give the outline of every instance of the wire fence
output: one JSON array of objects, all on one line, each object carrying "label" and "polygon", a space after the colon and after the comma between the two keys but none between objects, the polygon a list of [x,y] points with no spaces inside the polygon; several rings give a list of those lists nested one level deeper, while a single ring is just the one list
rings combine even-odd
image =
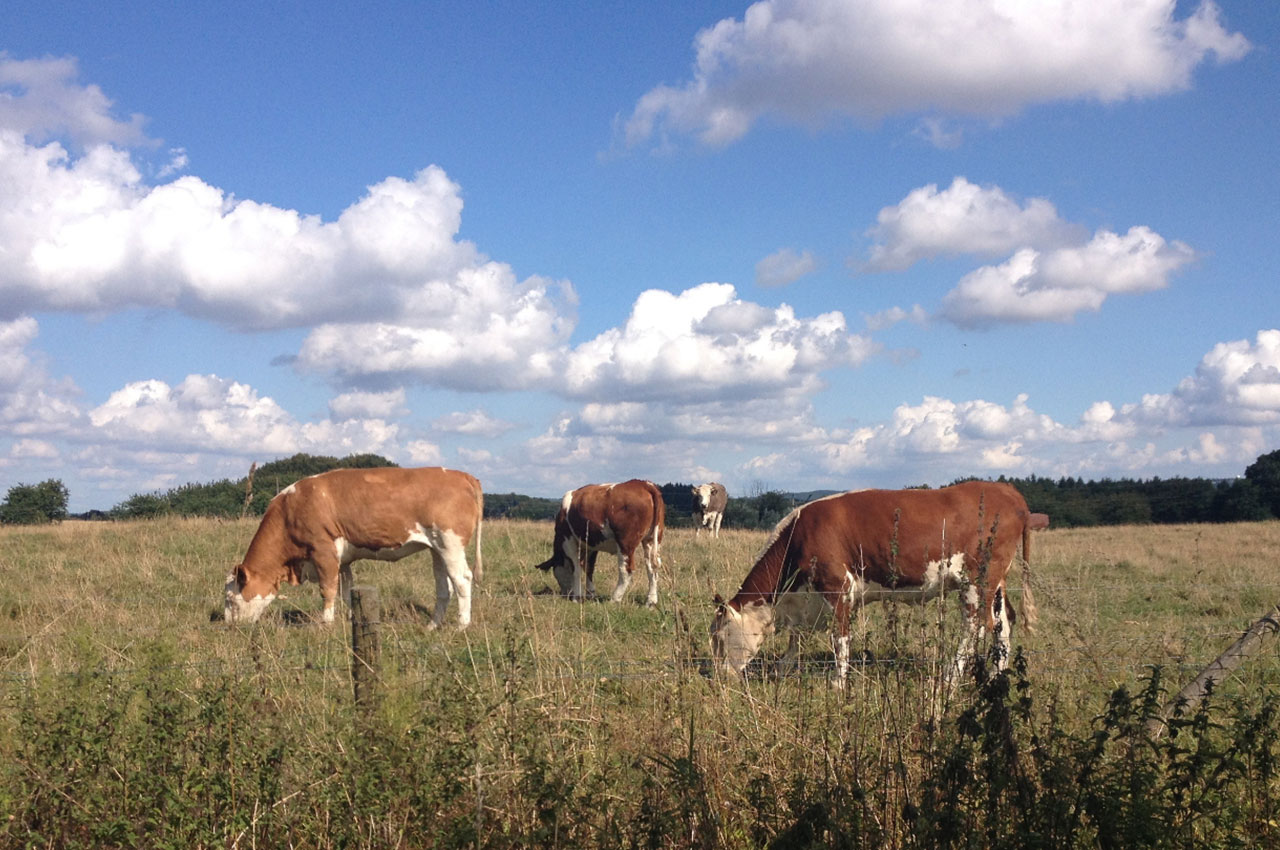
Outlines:
[{"label": "wire fence", "polygon": [[[1035,590],[1049,600],[1115,598],[1121,594],[1146,598],[1168,594],[1183,598],[1195,592],[1234,601],[1238,615],[1219,615],[1187,632],[1180,647],[1159,646],[1168,636],[1148,635],[1142,647],[1131,635],[1109,639],[1068,629],[1021,649],[1035,674],[1058,676],[1083,671],[1133,679],[1155,664],[1177,678],[1200,670],[1220,649],[1236,639],[1258,612],[1240,610],[1239,599],[1280,599],[1280,582],[1195,583],[1149,580],[1142,583],[1038,582]],[[668,596],[668,611],[656,614],[650,626],[629,620],[616,636],[575,654],[568,636],[596,637],[611,624],[555,620],[554,627],[561,640],[556,648],[541,647],[533,660],[539,676],[563,679],[628,681],[708,674],[713,667],[707,631],[714,610],[709,599],[691,602]],[[522,605],[540,599],[551,606],[570,606],[551,589],[502,590],[479,587],[475,595],[477,619],[458,641],[429,635],[421,629],[433,600],[395,600],[382,628],[384,665],[408,676],[430,676],[465,655],[474,663],[494,668],[501,662],[493,647],[519,638],[519,623],[487,624],[483,620],[484,607]],[[38,597],[7,595],[0,601],[11,625],[30,615],[43,623],[33,630],[0,629],[0,657],[16,665],[30,644],[49,639],[53,624],[90,604],[98,608],[167,610],[165,617],[128,617],[127,634],[132,641],[173,634],[175,626],[224,631],[229,627],[218,620],[219,595],[215,592],[160,596],[108,592],[91,596],[71,591]],[[42,679],[126,676],[177,668],[194,674],[246,676],[264,668],[297,675],[347,675],[351,669],[348,624],[338,621],[321,641],[272,649],[255,645],[249,658],[204,657],[159,667],[131,664],[123,653],[112,663],[81,669],[42,670],[37,666],[0,671],[0,686],[21,687]],[[941,675],[943,650],[926,647],[928,654],[879,640],[885,636],[856,631],[852,672],[878,676],[888,671],[923,677]],[[830,653],[811,652],[797,659],[792,675],[801,679],[830,677],[835,663]],[[302,591],[293,599],[302,610],[281,612],[305,621],[318,611],[318,593]],[[768,677],[773,653],[768,649],[747,668],[749,677]],[[958,644],[959,628],[938,626],[939,633]],[[1273,662],[1280,663],[1280,649],[1269,649]],[[542,608],[549,616],[569,608]],[[1061,606],[1041,604],[1042,612]],[[626,610],[604,606],[598,611]]]}]

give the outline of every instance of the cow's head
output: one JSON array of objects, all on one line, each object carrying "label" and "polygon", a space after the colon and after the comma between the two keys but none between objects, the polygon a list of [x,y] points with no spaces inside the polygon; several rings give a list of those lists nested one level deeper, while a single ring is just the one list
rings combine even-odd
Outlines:
[{"label": "cow's head", "polygon": [[701,514],[709,507],[712,487],[708,484],[691,487],[692,503],[693,510],[695,514]]},{"label": "cow's head", "polygon": [[553,539],[553,552],[550,558],[535,567],[544,571],[550,570],[554,576],[559,587],[561,594],[567,596],[571,594],[573,589],[574,563],[571,553],[576,544],[569,530],[565,512],[563,507],[556,517]]},{"label": "cow's head", "polygon": [[555,578],[562,595],[567,595],[571,594],[574,570],[572,563],[569,558],[558,550],[549,559],[536,565],[536,568],[545,571],[551,571]]},{"label": "cow's head", "polygon": [[251,623],[257,621],[265,609],[275,599],[280,581],[270,582],[257,580],[246,571],[243,564],[235,567],[228,576],[225,588],[225,600],[224,617],[227,622],[244,622]]},{"label": "cow's head", "polygon": [[765,637],[773,629],[771,607],[763,603],[748,605],[741,612],[728,604],[717,594],[714,599],[716,610],[710,629],[713,656],[716,668],[723,671],[741,674],[758,651]]}]

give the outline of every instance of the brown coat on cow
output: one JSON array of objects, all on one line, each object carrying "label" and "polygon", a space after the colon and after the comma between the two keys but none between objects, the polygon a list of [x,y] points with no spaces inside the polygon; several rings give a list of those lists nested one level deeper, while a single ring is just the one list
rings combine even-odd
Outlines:
[{"label": "brown coat on cow", "polygon": [[[949,590],[959,590],[967,626],[953,673],[961,670],[981,630],[992,629],[1002,651],[1001,664],[1007,654],[1011,615],[1004,582],[1022,543],[1024,563],[1030,553],[1030,513],[1021,494],[1008,484],[974,481],[937,489],[854,491],[817,500],[798,508],[780,522],[735,596],[727,602],[719,598],[711,629],[713,653],[719,666],[741,673],[776,626],[792,630],[784,666],[792,665],[799,645],[795,629],[812,629],[831,618],[837,680],[844,680],[849,663],[849,620],[851,611],[866,602],[884,600],[922,601]],[[1029,629],[1036,618],[1028,565],[1024,565],[1022,601],[1024,619]]]},{"label": "brown coat on cow", "polygon": [[552,571],[563,594],[578,601],[595,595],[593,578],[597,552],[603,551],[618,555],[619,577],[611,600],[621,601],[630,583],[636,550],[642,548],[649,579],[647,605],[654,606],[657,602],[657,570],[661,567],[660,548],[665,526],[665,505],[659,488],[649,481],[634,479],[618,484],[592,484],[566,493],[555,522],[552,556],[536,568]]},{"label": "brown coat on cow", "polygon": [[481,524],[484,499],[479,481],[468,473],[436,467],[412,469],[385,467],[362,469],[338,469],[305,478],[286,488],[271,501],[243,561],[227,576],[225,614],[227,621],[255,621],[277,594],[282,583],[318,582],[324,602],[323,621],[333,623],[335,601],[340,589],[346,597],[351,585],[351,563],[359,559],[396,560],[424,549],[431,549],[436,590],[436,604],[431,627],[442,625],[452,585],[458,596],[460,628],[470,623],[472,573],[466,562],[465,547],[475,536],[475,578],[481,578]]}]

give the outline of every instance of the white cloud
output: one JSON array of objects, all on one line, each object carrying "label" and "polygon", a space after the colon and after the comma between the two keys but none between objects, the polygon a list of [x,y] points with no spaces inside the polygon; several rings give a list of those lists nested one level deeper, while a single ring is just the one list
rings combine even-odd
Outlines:
[{"label": "white cloud", "polygon": [[[472,243],[458,238],[463,204],[460,189],[438,166],[424,168],[408,179],[391,176],[373,185],[332,222],[294,210],[233,197],[193,175],[150,186],[123,143],[143,141],[134,126],[110,118],[110,104],[95,87],[75,84],[73,60],[24,63],[0,58],[0,257],[0,321],[43,310],[98,314],[133,307],[169,309],[243,330],[313,327],[296,362],[300,368],[328,372],[355,382],[388,375],[470,389],[520,385],[521,374],[533,369],[549,376],[552,353],[564,345],[575,323],[576,298],[570,285],[533,277],[519,282],[509,265],[486,258]],[[176,147],[158,174],[173,174],[187,166],[185,151]],[[84,138],[83,150],[71,153],[57,138]]]},{"label": "white cloud", "polygon": [[772,309],[738,299],[733,285],[707,282],[676,295],[662,290],[648,290],[639,296],[626,323],[576,347],[568,356],[562,391],[568,396],[607,400],[694,399],[699,401],[781,395],[811,386],[821,370],[861,364],[879,348],[866,337],[848,333],[842,313],[832,312],[800,319],[787,304]]},{"label": "white cloud", "polygon": [[328,372],[352,383],[371,378],[411,380],[464,390],[521,389],[551,380],[575,322],[569,307],[577,301],[571,286],[534,278],[519,283],[506,264],[488,263],[460,274],[451,284],[427,285],[414,295],[398,318],[368,323],[324,323],[309,333],[297,357],[297,367],[305,371]]},{"label": "white cloud", "polygon": [[398,428],[379,419],[307,422],[299,422],[269,397],[261,396],[250,386],[213,375],[191,375],[175,388],[158,379],[129,383],[87,414],[97,441],[167,451],[189,451],[245,457],[266,455],[281,456],[301,452],[338,455],[381,451],[395,444]]},{"label": "white cloud", "polygon": [[424,440],[416,440],[408,443],[406,447],[412,464],[416,466],[434,466],[443,464],[443,453],[437,444]]},{"label": "white cloud", "polygon": [[477,408],[466,412],[457,411],[435,419],[431,423],[433,428],[442,432],[490,438],[496,438],[519,426],[494,418],[485,411]]},{"label": "white cloud", "polygon": [[1070,321],[1079,311],[1097,311],[1110,295],[1142,293],[1165,288],[1171,275],[1196,258],[1193,249],[1178,241],[1169,242],[1146,227],[1137,226],[1122,235],[1100,230],[1086,245],[1040,252],[1028,247],[1018,251],[1004,264],[983,267],[965,276],[943,299],[940,316],[962,327],[977,327],[999,322]]},{"label": "white cloud", "polygon": [[0,434],[41,437],[67,433],[75,429],[81,414],[76,398],[79,394],[78,388],[69,379],[57,380],[50,378],[41,362],[28,354],[28,348],[38,335],[38,323],[32,318],[24,317],[8,322],[0,321]]},{"label": "white cloud", "polygon": [[872,331],[880,331],[904,321],[908,321],[917,324],[927,323],[928,315],[924,308],[917,304],[908,310],[896,306],[874,314],[864,314],[863,319],[868,329]]},{"label": "white cloud", "polygon": [[401,388],[385,392],[364,392],[358,391],[340,394],[329,401],[330,417],[337,421],[364,418],[390,419],[404,415],[407,411],[404,406],[405,400],[405,391]]},{"label": "white cloud", "polygon": [[80,144],[104,143],[130,145],[148,143],[142,130],[143,118],[135,114],[125,122],[111,116],[112,103],[96,85],[83,86],[77,83],[78,61],[70,57],[17,60],[0,50],[0,125],[41,140],[65,134]]},{"label": "white cloud", "polygon": [[52,459],[61,456],[58,448],[52,443],[44,440],[34,439],[23,439],[14,443],[10,453],[13,458],[29,458]]},{"label": "white cloud", "polygon": [[757,262],[755,269],[755,283],[763,287],[779,287],[787,285],[815,271],[818,263],[809,251],[797,252],[790,248],[782,248]]},{"label": "white cloud", "polygon": [[1212,54],[1218,62],[1236,61],[1251,48],[1246,38],[1223,28],[1216,4],[1205,0],[1187,18],[1175,19],[1175,0],[1113,0],[1077,3],[1067,0],[1033,3],[969,0],[946,3],[903,3],[896,0],[767,0],[750,5],[742,19],[725,19],[697,34],[693,79],[682,86],[659,86],[644,94],[625,123],[625,142],[632,147],[657,136],[660,145],[669,143],[669,134],[694,134],[706,146],[735,142],[765,115],[810,126],[836,114],[874,120],[892,114],[920,112],[984,116],[1010,115],[1032,104],[1083,98],[1105,102],[1160,95],[1189,88],[1194,70]]},{"label": "white cloud", "polygon": [[1258,332],[1254,341],[1242,340],[1218,343],[1203,357],[1194,374],[1183,379],[1171,393],[1145,395],[1140,402],[1123,406],[1118,418],[1141,425],[1166,427],[1231,425],[1248,426],[1280,424],[1280,329],[1267,329]]},{"label": "white cloud", "polygon": [[1043,198],[1033,198],[1021,205],[997,186],[980,186],[957,176],[948,188],[940,192],[934,183],[914,190],[896,205],[881,209],[877,217],[877,225],[867,232],[874,241],[868,266],[872,270],[902,270],[921,260],[939,256],[975,255],[989,257],[1003,256],[1023,247],[1047,248],[1077,240],[1080,229],[1062,220],[1051,202]]}]

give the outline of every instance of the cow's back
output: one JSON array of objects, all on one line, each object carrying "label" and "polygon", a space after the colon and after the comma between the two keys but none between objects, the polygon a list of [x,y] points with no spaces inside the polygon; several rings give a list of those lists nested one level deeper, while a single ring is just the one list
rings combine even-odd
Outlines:
[{"label": "cow's back", "polygon": [[451,531],[459,537],[463,545],[469,544],[479,519],[481,489],[478,480],[466,472],[437,467],[421,468],[378,467],[365,469],[338,469],[300,480],[280,494],[282,513],[291,535],[296,539],[344,539],[359,546],[377,548],[401,544],[407,532],[421,526],[423,530]]},{"label": "cow's back", "polygon": [[[909,582],[919,581],[927,564],[962,553],[971,565],[983,559],[1007,563],[1013,556],[1029,516],[1024,498],[1011,485],[987,482],[968,482],[934,490],[861,490],[821,499],[798,509],[793,526],[780,532],[793,540],[794,556],[800,565],[813,558],[826,562],[835,557],[847,558],[851,565],[900,577]],[[989,554],[979,550],[990,545]]]}]

